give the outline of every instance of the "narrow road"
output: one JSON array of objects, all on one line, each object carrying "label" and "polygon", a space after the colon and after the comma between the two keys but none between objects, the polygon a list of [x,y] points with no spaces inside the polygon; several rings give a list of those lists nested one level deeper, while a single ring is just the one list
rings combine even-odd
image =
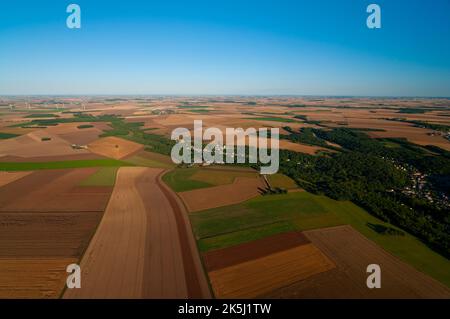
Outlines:
[{"label": "narrow road", "polygon": [[207,298],[211,297],[192,233],[187,214],[177,196],[161,181],[162,169],[130,167],[120,169],[117,176],[116,185],[99,227],[81,261],[81,289],[66,289],[63,298]]}]

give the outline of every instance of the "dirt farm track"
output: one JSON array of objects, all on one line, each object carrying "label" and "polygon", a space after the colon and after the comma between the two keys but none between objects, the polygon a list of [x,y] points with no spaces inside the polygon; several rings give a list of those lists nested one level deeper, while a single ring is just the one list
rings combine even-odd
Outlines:
[{"label": "dirt farm track", "polygon": [[81,262],[82,278],[82,289],[66,290],[63,298],[205,298],[210,297],[209,289],[201,267],[200,261],[191,232],[187,230],[184,208],[178,201],[174,194],[162,185],[159,179],[163,171],[159,169],[133,167],[135,168],[121,168],[118,173],[115,188],[102,220]]}]

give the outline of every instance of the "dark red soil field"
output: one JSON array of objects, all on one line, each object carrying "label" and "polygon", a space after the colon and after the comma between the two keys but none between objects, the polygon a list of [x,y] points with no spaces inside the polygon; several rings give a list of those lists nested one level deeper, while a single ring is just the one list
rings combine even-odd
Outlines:
[{"label": "dark red soil field", "polygon": [[[336,264],[336,268],[310,277],[274,291],[261,297],[276,298],[450,298],[450,290],[439,282],[413,268],[387,252],[366,238],[350,226],[342,226],[313,230],[304,232],[307,237],[329,258]],[[381,268],[381,289],[369,289],[366,284],[368,274],[365,269],[371,264],[378,264]]]},{"label": "dark red soil field", "polygon": [[268,237],[231,247],[216,250],[205,253],[203,256],[205,266],[208,272],[224,268],[269,255],[298,246],[310,243],[310,242],[301,232],[289,232]]}]

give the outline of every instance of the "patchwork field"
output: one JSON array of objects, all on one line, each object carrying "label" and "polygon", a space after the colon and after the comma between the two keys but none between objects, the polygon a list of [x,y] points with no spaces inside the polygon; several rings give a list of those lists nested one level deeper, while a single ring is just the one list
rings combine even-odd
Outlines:
[{"label": "patchwork field", "polygon": [[447,270],[450,262],[445,258],[434,252],[417,239],[407,233],[403,236],[387,235],[377,232],[377,226],[393,227],[368,214],[357,206],[349,202],[336,201],[324,196],[313,195],[307,192],[293,192],[288,194],[264,196],[252,199],[240,204],[211,209],[190,214],[190,218],[200,251],[207,252],[218,249],[230,247],[284,232],[310,230],[341,225],[350,225],[359,232],[399,259],[409,264],[419,271],[425,273],[445,284],[450,286],[450,275]]},{"label": "patchwork field", "polygon": [[258,178],[259,174],[253,169],[242,167],[218,166],[208,166],[206,167],[200,167],[178,168],[167,173],[163,176],[163,180],[176,192],[181,192],[223,185],[231,184],[236,181],[237,178]]},{"label": "patchwork field", "polygon": [[[442,284],[423,274],[386,252],[349,226],[342,226],[331,228],[307,231],[304,233],[308,239],[336,264],[337,268],[329,273],[318,274],[307,279],[265,295],[271,298],[405,298],[450,298],[450,290]],[[378,264],[381,268],[381,289],[367,289],[366,282],[367,274],[366,267],[371,264]]]},{"label": "patchwork field", "polygon": [[142,150],[143,146],[139,144],[119,138],[112,136],[96,140],[88,145],[88,149],[92,152],[99,155],[116,159],[122,159],[133,154],[138,152]]},{"label": "patchwork field", "polygon": [[0,171],[0,187],[15,181],[30,174],[32,172],[6,172]]},{"label": "patchwork field", "polygon": [[221,269],[266,256],[285,250],[291,249],[301,245],[309,244],[310,242],[301,232],[286,232],[276,235],[270,236],[257,240],[230,247],[210,251],[203,254],[204,265],[207,271],[210,272]]},{"label": "patchwork field", "polygon": [[72,263],[76,263],[84,252],[101,218],[112,191],[112,187],[79,187],[79,182],[95,173],[97,169],[93,168],[86,169],[60,170],[47,170],[43,171],[10,173],[2,172],[0,177],[3,184],[0,188],[0,298],[55,298],[59,297],[64,288],[67,275],[66,266]]},{"label": "patchwork field", "polygon": [[7,156],[26,157],[24,158],[37,157],[63,156],[72,155],[89,154],[89,151],[82,149],[74,149],[71,147],[71,143],[53,134],[48,133],[44,130],[40,130],[17,137],[5,140],[2,140],[0,144],[0,157]]},{"label": "patchwork field", "polygon": [[[434,145],[442,149],[422,147],[425,153],[446,155],[445,150],[450,150],[448,99],[396,99],[277,97],[151,97],[127,98],[111,97],[33,98],[32,104],[18,97],[0,100],[0,155],[0,298],[201,298],[214,296],[220,298],[449,298],[450,276],[448,260],[405,231],[379,220],[351,202],[334,200],[304,191],[290,178],[282,174],[261,177],[258,171],[235,165],[175,165],[169,156],[172,143],[169,139],[173,129],[183,127],[192,132],[194,120],[203,120],[203,128],[215,127],[224,132],[228,128],[279,128],[281,134],[297,133],[280,140],[280,149],[306,154],[296,163],[291,160],[293,171],[305,159],[331,158],[349,152],[351,147],[316,138],[323,132],[335,128],[351,128],[367,134],[371,142],[378,138],[399,137],[421,146]],[[82,290],[65,290],[66,266],[71,263],[82,263]],[[368,290],[365,285],[366,265],[376,262],[382,266],[382,290]],[[286,195],[261,192],[269,187],[287,190]],[[387,147],[400,148],[399,141],[381,140]],[[390,229],[390,234],[379,229]]]},{"label": "patchwork field", "polygon": [[10,212],[15,211],[19,212],[26,211],[48,212],[69,211],[77,212],[86,211],[104,211],[111,192],[111,187],[91,186],[93,187],[83,187],[77,186],[80,182],[96,172],[96,168],[85,168],[87,169],[37,171],[20,179],[13,183],[9,183],[0,189],[0,211],[5,211]]},{"label": "patchwork field", "polygon": [[179,194],[189,211],[192,212],[239,203],[259,195],[261,189],[265,188],[266,186],[262,178],[255,177],[251,178],[243,177],[236,177],[232,184],[211,187],[203,189],[181,192]]},{"label": "patchwork field", "polygon": [[316,248],[311,243],[287,250],[249,261],[222,269],[210,272],[209,275],[216,298],[252,298],[257,297],[272,290],[307,278],[311,276],[331,269],[334,267],[333,263]]},{"label": "patchwork field", "polygon": [[[64,298],[185,298],[192,295],[193,285],[200,285],[202,280],[195,278],[195,283],[189,282],[186,276],[185,262],[176,218],[170,201],[155,181],[162,171],[158,169],[144,168],[121,168],[118,173],[116,185],[102,221],[81,262],[82,274],[85,283],[81,289],[66,291]],[[203,295],[202,287],[198,287],[197,294]]]}]

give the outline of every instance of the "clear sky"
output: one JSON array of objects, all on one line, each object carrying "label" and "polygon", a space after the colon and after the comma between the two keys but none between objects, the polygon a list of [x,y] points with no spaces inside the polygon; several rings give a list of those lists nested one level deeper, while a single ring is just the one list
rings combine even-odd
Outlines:
[{"label": "clear sky", "polygon": [[[0,94],[243,94],[260,95],[283,94],[318,95],[450,96],[450,0],[374,0],[370,1],[358,0],[272,0],[138,0],[116,1],[92,0],[16,0],[0,2]],[[66,6],[71,3],[80,4],[82,12],[82,27],[79,31],[66,28]],[[382,10],[382,29],[368,30],[366,8],[369,3],[378,3]]]}]

